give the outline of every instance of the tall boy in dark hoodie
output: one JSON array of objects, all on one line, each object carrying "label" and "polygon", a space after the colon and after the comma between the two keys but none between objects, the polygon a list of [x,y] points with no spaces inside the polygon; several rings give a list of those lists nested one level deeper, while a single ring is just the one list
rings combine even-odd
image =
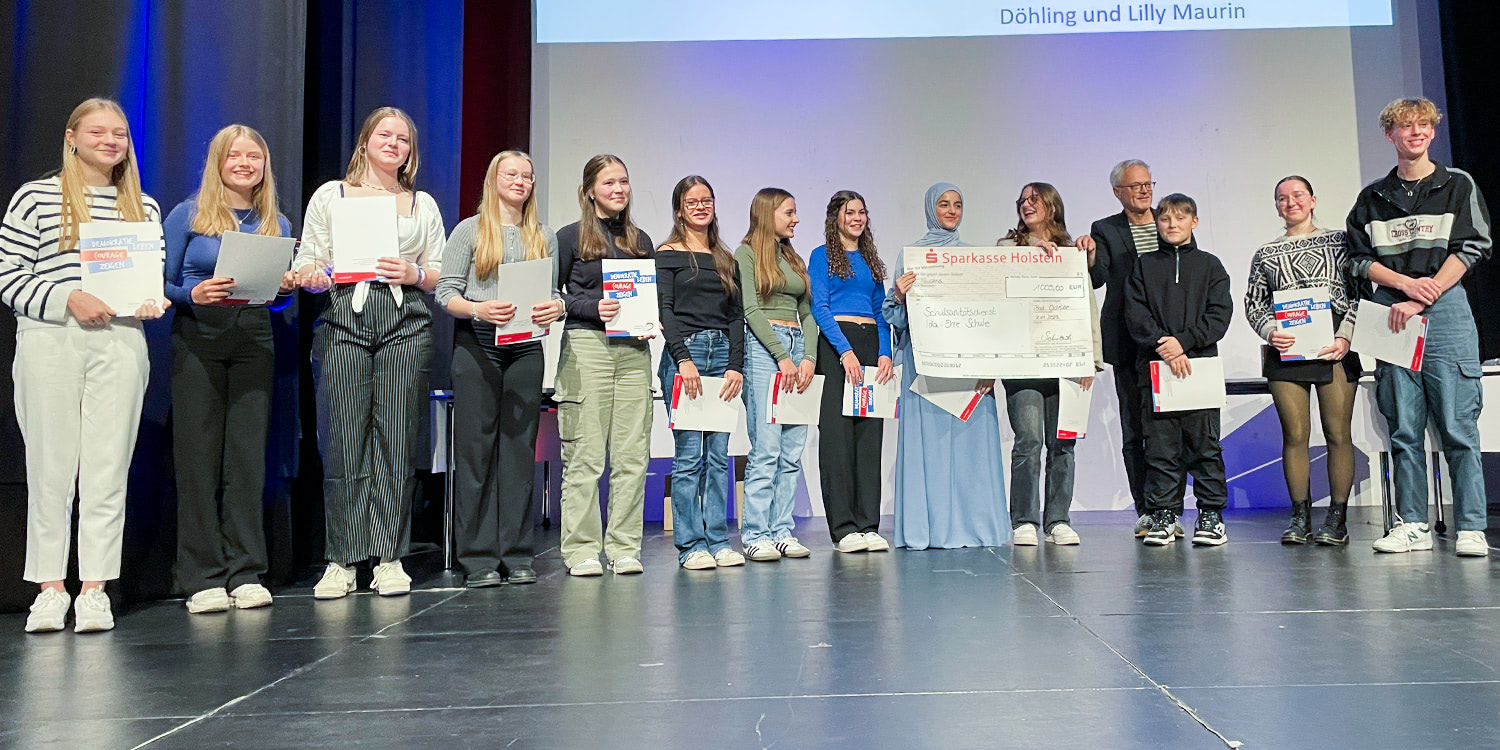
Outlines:
[{"label": "tall boy in dark hoodie", "polygon": [[1180,377],[1191,373],[1191,358],[1217,356],[1217,342],[1226,334],[1233,315],[1230,278],[1217,257],[1197,247],[1192,234],[1198,223],[1196,202],[1186,195],[1172,194],[1159,201],[1156,217],[1160,251],[1138,256],[1129,282],[1125,313],[1128,330],[1140,349],[1137,364],[1141,375],[1147,472],[1145,494],[1152,518],[1143,543],[1162,547],[1175,541],[1175,489],[1185,481],[1185,474],[1191,471],[1199,514],[1192,542],[1197,545],[1223,545],[1229,538],[1221,515],[1228,498],[1220,436],[1220,410],[1208,409],[1172,412],[1153,412],[1149,372],[1151,360],[1162,360]]}]

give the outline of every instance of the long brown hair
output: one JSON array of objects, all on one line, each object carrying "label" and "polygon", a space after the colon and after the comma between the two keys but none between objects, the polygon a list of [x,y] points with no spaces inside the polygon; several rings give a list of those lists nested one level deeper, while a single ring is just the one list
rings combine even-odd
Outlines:
[{"label": "long brown hair", "polygon": [[[578,242],[579,257],[585,261],[600,260],[608,255],[610,234],[597,214],[595,207],[594,185],[600,173],[610,165],[618,165],[625,170],[628,181],[628,168],[620,158],[611,154],[600,154],[592,157],[584,165],[582,179],[578,192],[581,215],[579,223]],[[639,249],[640,231],[630,219],[630,200],[618,215],[624,226],[624,236],[614,240],[614,246],[629,255],[643,258],[650,252]]]},{"label": "long brown hair", "polygon": [[397,117],[405,123],[409,130],[409,152],[407,160],[397,170],[398,184],[405,190],[415,192],[415,179],[419,164],[418,135],[416,125],[409,115],[396,107],[385,106],[375,109],[365,120],[358,137],[355,149],[348,164],[344,179],[346,183],[357,186],[363,183],[369,163],[365,147],[380,122],[387,117]]},{"label": "long brown hair", "polygon": [[[1066,227],[1064,205],[1059,193],[1052,184],[1041,182],[1032,182],[1023,186],[1020,195],[1024,195],[1028,187],[1039,198],[1048,212],[1047,236],[1034,236],[1035,241],[1050,241],[1062,246],[1072,245],[1072,239]],[[1018,226],[1007,233],[1001,242],[1008,240],[1024,245],[1033,239],[1028,226],[1019,215],[1024,204],[1019,197],[1017,201]]]},{"label": "long brown hair", "polygon": [[[507,158],[520,158],[532,163],[530,155],[518,150],[505,150],[493,157],[487,169],[480,202],[477,210],[478,222],[473,262],[476,279],[491,279],[504,261],[504,239],[500,208],[500,198],[496,185],[500,163]],[[526,260],[536,260],[549,257],[546,237],[541,226],[536,205],[536,183],[532,182],[531,192],[523,203],[520,230]]]},{"label": "long brown hair", "polygon": [[240,223],[235,217],[228,201],[228,188],[223,182],[222,171],[234,141],[245,137],[255,143],[264,156],[262,179],[251,191],[251,207],[260,222],[255,233],[268,236],[281,236],[280,217],[268,148],[262,136],[255,129],[239,124],[233,124],[221,129],[210,142],[195,205],[192,232],[207,236],[219,236],[228,231],[239,231]]},{"label": "long brown hair", "polygon": [[[721,241],[716,210],[706,230],[708,248],[714,261],[716,272],[726,295],[733,295],[738,291],[734,278],[735,262],[733,256]],[[680,245],[686,250],[687,229],[682,213],[685,193],[694,186],[703,185],[710,193],[710,200],[714,200],[714,190],[704,177],[696,175],[690,175],[681,179],[674,188],[672,195],[673,227],[664,245]],[[697,270],[697,253],[689,251],[688,256],[695,275]]]},{"label": "long brown hair", "polygon": [[[146,220],[133,137],[129,135],[129,122],[118,102],[103,98],[90,98],[79,104],[71,113],[66,123],[66,130],[75,131],[85,116],[100,110],[110,111],[126,122],[127,134],[124,158],[111,169],[110,182],[116,189],[116,209],[124,221],[139,222]],[[79,225],[91,220],[91,206],[83,172],[84,166],[65,136],[62,146],[62,166],[59,174],[61,197],[59,250],[71,250],[76,248],[79,237]]]},{"label": "long brown hair", "polygon": [[[825,242],[830,275],[843,279],[852,278],[854,272],[844,251],[838,225],[839,216],[848,203],[857,200],[868,208],[868,204],[859,193],[848,190],[840,190],[831,197],[828,205],[825,223]],[[883,283],[886,276],[886,269],[877,252],[871,226],[868,219],[857,241],[858,251],[869,268],[876,284]]]},{"label": "long brown hair", "polygon": [[757,295],[762,299],[768,299],[775,288],[783,285],[785,278],[778,263],[778,259],[785,259],[790,267],[802,278],[805,285],[808,281],[805,264],[793,247],[790,238],[778,237],[775,230],[775,215],[784,202],[794,198],[788,191],[779,188],[767,187],[758,191],[752,200],[749,213],[749,228],[742,242],[752,249]]}]

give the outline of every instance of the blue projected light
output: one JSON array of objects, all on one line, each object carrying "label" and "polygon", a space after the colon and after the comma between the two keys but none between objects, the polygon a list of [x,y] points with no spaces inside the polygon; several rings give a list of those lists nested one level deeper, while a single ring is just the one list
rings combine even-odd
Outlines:
[{"label": "blue projected light", "polygon": [[537,0],[537,41],[541,43],[576,43],[956,37],[1123,32],[1383,26],[1393,24],[1391,0],[1244,0],[1192,3],[1166,2],[1103,2],[1099,0],[945,0],[939,4],[912,0],[765,0],[752,3],[689,0]]}]

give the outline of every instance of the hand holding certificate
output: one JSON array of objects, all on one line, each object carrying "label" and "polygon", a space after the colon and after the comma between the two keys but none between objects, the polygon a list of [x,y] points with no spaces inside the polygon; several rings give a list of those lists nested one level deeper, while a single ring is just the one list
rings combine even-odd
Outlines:
[{"label": "hand holding certificate", "polygon": [[1416,371],[1421,371],[1428,320],[1426,316],[1416,315],[1407,320],[1402,331],[1392,331],[1390,326],[1391,308],[1366,299],[1360,301],[1351,348],[1360,354]]},{"label": "hand holding certificate", "polygon": [[161,226],[154,222],[89,221],[79,225],[79,251],[82,270],[81,290],[95,297],[112,310],[115,317],[157,318],[166,307],[163,272],[165,262]]},{"label": "hand holding certificate", "polygon": [[896,368],[894,377],[883,384],[877,382],[878,368],[865,366],[863,370],[862,384],[856,385],[845,381],[842,405],[842,415],[847,416],[893,419],[897,419],[901,377],[901,368]]},{"label": "hand holding certificate", "polygon": [[333,282],[346,283],[375,280],[378,276],[379,260],[385,257],[399,257],[396,200],[394,196],[372,196],[368,197],[341,197],[334,200],[330,209],[333,250]]},{"label": "hand holding certificate", "polygon": [[808,388],[803,392],[799,392],[794,388],[790,390],[783,390],[784,379],[788,377],[780,372],[774,376],[768,396],[767,423],[772,424],[797,425],[818,425],[822,394],[825,383],[825,375],[814,375]]},{"label": "hand holding certificate", "polygon": [[606,324],[606,335],[610,337],[625,337],[654,338],[660,330],[655,262],[649,259],[639,260],[611,259],[605,258],[602,262],[604,300],[613,300],[619,303],[619,310]]},{"label": "hand holding certificate", "polygon": [[295,239],[237,232],[224,232],[214,272],[214,278],[232,279],[234,283],[224,304],[266,304],[278,296],[283,278],[290,265],[296,243]]},{"label": "hand holding certificate", "polygon": [[1330,296],[1326,288],[1273,291],[1273,308],[1278,331],[1293,336],[1295,340],[1290,349],[1280,352],[1281,361],[1295,361],[1319,359],[1324,349],[1334,344],[1334,332]]},{"label": "hand holding certificate", "polygon": [[706,376],[701,377],[701,390],[696,398],[691,398],[684,387],[683,377],[679,373],[675,377],[670,397],[672,407],[669,428],[675,430],[730,433],[736,429],[744,406],[739,398],[724,399],[722,393],[725,389],[725,378]]},{"label": "hand holding certificate", "polygon": [[508,345],[541,339],[550,333],[550,325],[538,326],[532,322],[531,312],[536,305],[551,300],[553,262],[550,258],[502,264],[497,269],[497,298],[515,305],[515,314],[506,324],[496,326],[495,345]]},{"label": "hand holding certificate", "polygon": [[1158,360],[1150,362],[1150,375],[1154,412],[1168,412],[1207,409],[1220,409],[1226,406],[1227,398],[1223,362],[1219,357],[1189,358],[1183,374],[1179,374],[1166,362]]}]

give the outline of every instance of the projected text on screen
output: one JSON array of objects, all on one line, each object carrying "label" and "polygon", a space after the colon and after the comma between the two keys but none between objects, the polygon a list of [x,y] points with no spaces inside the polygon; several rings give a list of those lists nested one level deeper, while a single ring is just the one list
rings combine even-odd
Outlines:
[{"label": "projected text on screen", "polygon": [[906,0],[766,0],[753,3],[675,0],[537,0],[537,40],[542,43],[905,38],[1123,32],[1306,28],[1391,25],[1391,0],[1237,0],[1233,2],[1148,2],[1116,3],[1093,0],[1049,0],[1043,3],[1020,0],[947,0],[941,3]]}]

